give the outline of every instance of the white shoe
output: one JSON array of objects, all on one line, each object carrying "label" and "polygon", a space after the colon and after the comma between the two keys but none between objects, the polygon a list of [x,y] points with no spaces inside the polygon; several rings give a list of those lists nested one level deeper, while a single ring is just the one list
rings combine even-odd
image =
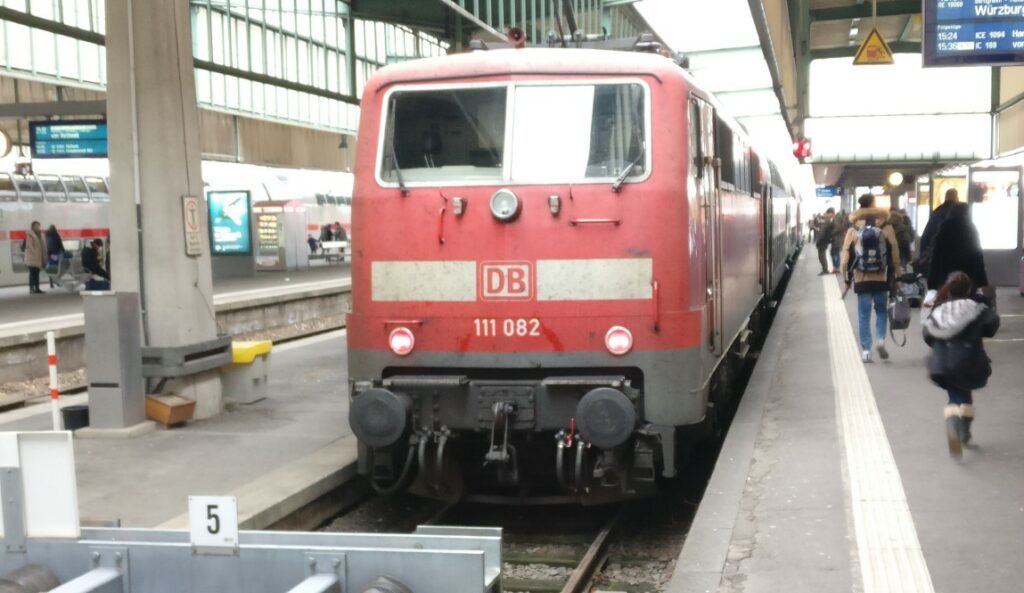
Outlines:
[{"label": "white shoe", "polygon": [[867,363],[871,363],[873,362],[872,355],[870,351],[871,350],[864,350],[861,354],[861,358],[862,362]]},{"label": "white shoe", "polygon": [[889,354],[885,346],[885,341],[883,338],[882,340],[878,340],[877,345],[877,349],[881,360],[886,360],[889,358]]}]

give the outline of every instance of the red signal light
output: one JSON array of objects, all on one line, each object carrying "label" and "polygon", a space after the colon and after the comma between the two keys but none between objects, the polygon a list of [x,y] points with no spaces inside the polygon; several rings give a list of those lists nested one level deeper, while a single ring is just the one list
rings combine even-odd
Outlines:
[{"label": "red signal light", "polygon": [[806,163],[810,162],[813,155],[811,140],[806,138],[801,138],[793,141],[793,153],[800,163]]}]

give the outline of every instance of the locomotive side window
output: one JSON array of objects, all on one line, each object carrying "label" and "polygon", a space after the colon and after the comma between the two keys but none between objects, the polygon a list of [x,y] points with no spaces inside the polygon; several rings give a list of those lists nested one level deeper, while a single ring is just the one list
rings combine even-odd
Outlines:
[{"label": "locomotive side window", "polygon": [[701,148],[700,136],[701,132],[700,117],[700,110],[696,101],[692,100],[689,103],[689,151],[691,162],[691,170],[695,172],[695,176],[699,178],[703,176],[703,172]]},{"label": "locomotive side window", "polygon": [[460,180],[481,181],[499,181],[503,179],[507,88],[501,87],[415,91],[398,91],[391,95],[387,127],[385,131],[381,176],[385,182],[398,182],[400,175],[404,182],[430,182]]},{"label": "locomotive side window", "polygon": [[647,170],[646,123],[643,85],[635,84],[603,84],[599,85],[525,85],[516,87],[512,121],[511,178],[513,182],[559,182],[589,179],[614,179],[625,173],[627,179],[643,175]]},{"label": "locomotive side window", "polygon": [[716,152],[721,161],[720,173],[722,184],[728,184],[734,189],[737,185],[737,167],[738,163],[735,157],[735,152],[734,145],[735,137],[733,131],[723,120],[716,116],[715,119],[715,134]]},{"label": "locomotive side window", "polygon": [[761,172],[762,174],[760,159],[757,154],[751,153],[750,158],[750,186],[752,194],[760,194],[762,190],[761,181]]}]

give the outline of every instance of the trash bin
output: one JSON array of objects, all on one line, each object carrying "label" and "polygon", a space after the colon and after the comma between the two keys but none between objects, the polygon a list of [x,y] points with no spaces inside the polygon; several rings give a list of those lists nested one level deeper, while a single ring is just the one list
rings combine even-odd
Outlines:
[{"label": "trash bin", "polygon": [[64,429],[72,431],[89,426],[89,409],[87,405],[71,405],[61,409],[63,419]]}]

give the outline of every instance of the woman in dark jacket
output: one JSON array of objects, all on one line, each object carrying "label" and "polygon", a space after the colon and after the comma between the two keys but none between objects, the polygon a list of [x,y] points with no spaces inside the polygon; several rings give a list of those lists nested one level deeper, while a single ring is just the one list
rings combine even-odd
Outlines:
[{"label": "woman in dark jacket", "polygon": [[971,441],[971,426],[975,413],[973,405],[972,391],[985,386],[991,373],[991,363],[984,350],[982,339],[994,336],[1000,325],[1000,319],[993,309],[983,302],[971,298],[974,290],[971,280],[964,272],[956,271],[951,274],[939,291],[932,311],[922,322],[925,342],[933,349],[928,360],[929,377],[936,385],[948,391],[948,401],[945,410],[947,437],[951,456],[958,457],[962,454],[962,447]]},{"label": "woman in dark jacket", "polygon": [[[46,232],[45,237],[48,255],[48,261],[47,263],[48,273],[51,268],[55,273],[60,273],[60,264],[65,252],[62,239],[55,225],[50,224]],[[53,275],[50,273],[49,278],[50,288],[54,287]]]}]

